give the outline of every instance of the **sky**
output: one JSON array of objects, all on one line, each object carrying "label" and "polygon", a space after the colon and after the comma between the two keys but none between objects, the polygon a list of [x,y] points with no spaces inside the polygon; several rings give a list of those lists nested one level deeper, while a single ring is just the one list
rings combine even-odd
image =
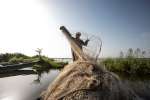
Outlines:
[{"label": "sky", "polygon": [[59,29],[60,26],[64,25],[69,29],[72,34],[79,31],[82,33],[88,33],[90,37],[92,34],[101,38],[103,43],[102,50],[100,57],[114,57],[118,56],[120,51],[127,51],[128,48],[134,48],[132,49],[140,48],[143,50],[150,51],[150,1],[148,0],[0,0],[0,53],[11,52],[11,53],[16,52],[20,52],[29,55],[36,55],[35,48],[43,48],[43,54],[50,57],[71,57],[70,47],[68,42]]}]

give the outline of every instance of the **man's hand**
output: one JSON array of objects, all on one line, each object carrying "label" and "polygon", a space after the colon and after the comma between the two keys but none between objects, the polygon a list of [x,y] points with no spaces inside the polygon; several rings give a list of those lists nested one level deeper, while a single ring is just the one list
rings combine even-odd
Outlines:
[{"label": "man's hand", "polygon": [[85,41],[89,42],[91,40],[88,39]]},{"label": "man's hand", "polygon": [[84,43],[84,44],[86,47],[89,41],[89,39],[87,39]]}]

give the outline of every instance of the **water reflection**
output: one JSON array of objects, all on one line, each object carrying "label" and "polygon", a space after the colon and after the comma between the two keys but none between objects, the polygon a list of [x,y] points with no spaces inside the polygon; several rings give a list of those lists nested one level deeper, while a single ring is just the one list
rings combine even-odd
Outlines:
[{"label": "water reflection", "polygon": [[117,73],[121,79],[123,83],[124,84],[134,91],[136,94],[145,100],[150,100],[150,75],[133,75],[121,73]]},{"label": "water reflection", "polygon": [[50,72],[55,70],[60,71],[62,69],[45,69],[47,70],[40,71],[36,71],[36,75],[37,73],[36,77],[37,77],[33,82],[33,83],[38,84],[40,84],[42,79],[43,78],[45,74],[49,74],[52,73]]},{"label": "water reflection", "polygon": [[0,100],[11,100],[15,98],[12,97],[5,97]]},{"label": "water reflection", "polygon": [[[60,71],[57,69],[52,69],[42,72],[43,73],[34,71],[30,68],[26,69],[18,70],[8,73],[2,74],[0,74],[0,100],[35,100],[40,94],[40,93],[46,89],[47,89],[48,85],[54,80],[59,73]],[[135,92],[136,93],[143,98],[145,99],[143,100],[150,100],[150,77],[142,76],[132,76],[126,75],[119,73],[118,74],[125,85],[126,85],[134,90]]]},{"label": "water reflection", "polygon": [[31,70],[14,70],[16,71],[12,71],[8,73],[9,72],[5,73],[0,73],[0,78],[9,77],[11,76],[24,75],[37,74],[35,71]]},{"label": "water reflection", "polygon": [[[0,100],[10,100],[8,99],[13,100],[34,100],[39,96],[42,91],[43,91],[48,87],[49,83],[51,83],[58,74],[59,72],[59,70],[55,70],[53,69],[51,70],[47,73],[43,73],[38,75],[36,72],[36,75],[34,71],[33,75],[31,70],[29,71],[30,70],[25,70],[18,72],[12,72],[11,74],[3,75],[4,76],[10,76],[12,77],[6,77],[0,78]],[[24,72],[24,74],[20,74],[20,72]],[[18,74],[18,76],[15,75]],[[37,83],[39,84],[34,84]],[[13,76],[11,76],[12,74]]]},{"label": "water reflection", "polygon": [[131,74],[124,73],[116,72],[121,79],[124,80],[128,80],[136,82],[137,81],[145,81],[150,80],[150,74],[145,75]]}]

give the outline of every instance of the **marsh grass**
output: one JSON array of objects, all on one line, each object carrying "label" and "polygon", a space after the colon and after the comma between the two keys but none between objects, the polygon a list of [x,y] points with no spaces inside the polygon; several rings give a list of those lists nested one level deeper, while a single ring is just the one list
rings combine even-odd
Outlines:
[{"label": "marsh grass", "polygon": [[150,74],[150,59],[148,58],[108,58],[103,61],[102,62],[103,65],[110,71],[115,72],[119,72],[131,74],[137,74],[141,75]]},{"label": "marsh grass", "polygon": [[23,61],[24,59],[28,59],[32,57],[30,57],[20,53],[6,53],[4,54],[0,54],[0,62],[12,62]]},{"label": "marsh grass", "polygon": [[41,75],[41,74],[46,72],[47,73],[48,73],[50,69],[60,69],[64,67],[64,66],[68,64],[67,62],[57,62],[52,59],[51,59],[47,57],[41,57],[38,63],[37,63],[32,66],[32,70],[33,69],[39,74],[37,75]]},{"label": "marsh grass", "polygon": [[53,59],[42,55],[39,56],[39,55],[32,56],[32,57],[24,55],[25,54],[17,53],[8,53],[4,54],[0,54],[0,59],[1,57],[0,63],[2,63],[6,62],[7,64],[11,64],[26,63],[30,63],[34,61],[36,61],[38,62],[33,65],[32,64],[32,68],[38,72],[48,71],[50,69],[55,69],[64,68],[62,67],[68,63],[66,62],[57,62]]}]

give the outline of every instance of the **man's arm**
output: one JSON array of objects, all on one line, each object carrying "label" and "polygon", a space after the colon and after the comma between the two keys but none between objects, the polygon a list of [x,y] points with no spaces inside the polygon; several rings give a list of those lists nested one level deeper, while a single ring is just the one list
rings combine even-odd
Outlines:
[{"label": "man's arm", "polygon": [[88,38],[85,42],[86,47],[87,45],[89,41],[89,40]]},{"label": "man's arm", "polygon": [[81,41],[81,42],[84,46],[88,46],[87,45],[89,41],[89,40],[88,38],[85,42],[82,40]]}]

